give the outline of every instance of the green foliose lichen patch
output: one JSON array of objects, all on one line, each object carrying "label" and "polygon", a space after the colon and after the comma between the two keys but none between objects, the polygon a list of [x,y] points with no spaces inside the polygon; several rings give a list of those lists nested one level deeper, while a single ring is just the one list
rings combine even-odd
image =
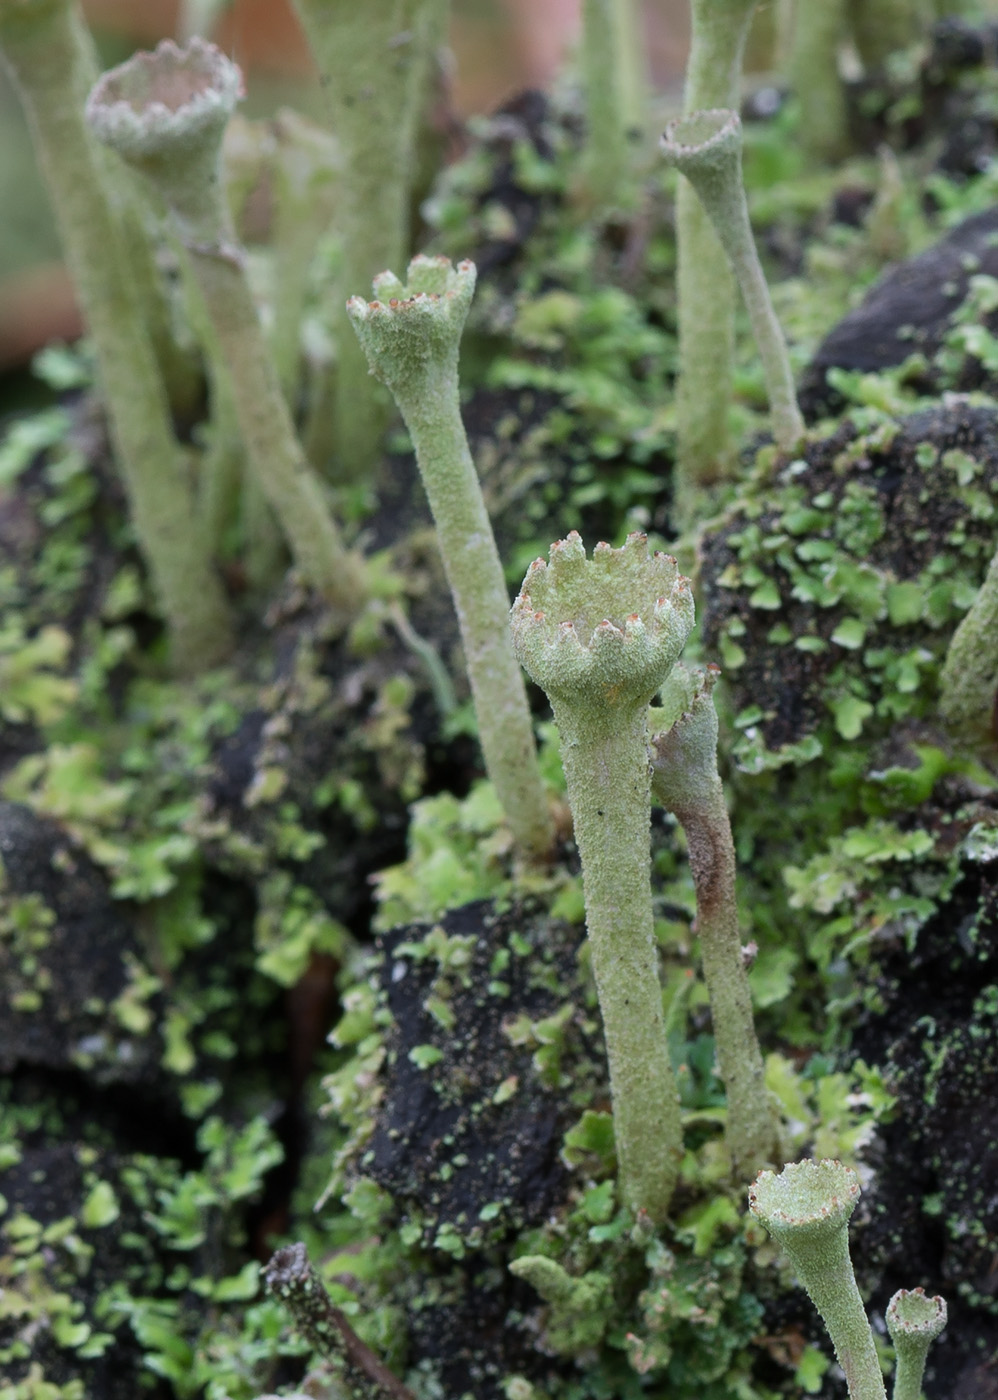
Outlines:
[{"label": "green foliose lichen patch", "polygon": [[[729,707],[736,840],[740,858],[744,930],[762,949],[756,984],[784,1012],[783,1032],[813,1043],[871,992],[858,985],[854,971],[899,939],[912,947],[919,928],[950,896],[959,868],[957,849],[972,819],[960,811],[993,788],[993,777],[977,758],[955,748],[936,717],[936,679],[952,630],[973,599],[992,555],[998,507],[998,438],[994,409],[959,401],[897,419],[871,409],[807,446],[803,456],[775,473],[771,463],[703,543],[703,645],[721,660]],[[820,972],[824,1008],[805,1005],[809,965]]]},{"label": "green foliose lichen patch", "polygon": [[195,1150],[199,1165],[185,1167],[173,1157],[129,1149],[128,1138],[153,1140],[162,1123],[140,1113],[95,1117],[93,1102],[45,1091],[40,1080],[22,1080],[3,1094],[0,1140],[0,1362],[5,1380],[25,1396],[62,1400],[94,1395],[123,1400],[160,1376],[179,1398],[207,1393],[249,1400],[267,1387],[283,1357],[301,1353],[300,1344],[281,1338],[277,1305],[258,1302],[258,1265],[249,1257],[244,1212],[283,1153],[261,1118],[238,1125],[216,1117],[206,1120],[192,1143],[175,1137],[177,1147]]},{"label": "green foliose lichen patch", "polygon": [[752,734],[736,748],[748,768],[766,766],[787,745],[801,744],[829,724],[841,739],[884,732],[899,719],[932,716],[933,683],[950,631],[972,600],[991,555],[998,509],[998,455],[993,410],[959,405],[896,419],[883,418],[859,432],[848,422],[830,437],[811,442],[805,455],[753,490],[704,541],[701,577],[705,604],[702,619],[705,648],[721,656],[737,716],[749,711]]}]

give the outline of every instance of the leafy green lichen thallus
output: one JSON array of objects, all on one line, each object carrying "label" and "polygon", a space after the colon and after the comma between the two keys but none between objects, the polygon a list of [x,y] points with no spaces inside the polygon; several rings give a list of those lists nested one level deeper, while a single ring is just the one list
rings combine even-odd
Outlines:
[{"label": "leafy green lichen thallus", "polygon": [[947,1319],[947,1307],[943,1297],[927,1295],[921,1287],[910,1290],[899,1290],[892,1296],[886,1312],[886,1322],[896,1353],[893,1400],[920,1400],[923,1373],[929,1347],[945,1328]]},{"label": "leafy green lichen thallus", "polygon": [[654,799],[676,816],[685,832],[697,901],[697,921],[720,1070],[728,1097],[726,1135],[734,1169],[748,1180],[765,1165],[780,1161],[777,1119],[765,1086],[763,1061],[753,1021],[751,994],[739,936],[734,848],[724,792],[717,766],[718,723],[712,692],[720,671],[715,665],[689,675],[678,665],[670,680],[691,682],[680,717],[652,738],[652,792]]},{"label": "leafy green lichen thallus", "polygon": [[744,299],[763,366],[775,440],[783,450],[794,451],[804,435],[804,423],[799,410],[785,340],[773,308],[768,286],[759,260],[749,218],[741,167],[742,130],[738,113],[724,108],[695,112],[669,123],[660,141],[663,155],[693,186],[708,215],[734,271]]},{"label": "leafy green lichen thallus", "polygon": [[588,559],[580,537],[574,532],[550,547],[550,565],[541,558],[531,565],[512,611],[513,641],[520,662],[549,697],[561,737],[563,761],[582,869],[588,934],[609,1062],[616,1147],[625,1201],[657,1222],[665,1217],[676,1179],[682,1141],[677,1090],[667,1051],[653,925],[650,878],[650,778],[648,758],[648,705],[674,665],[694,623],[692,590],[669,555],[649,552],[645,535],[632,534],[619,550],[600,542]]},{"label": "leafy green lichen thallus", "polygon": [[410,434],[435,525],[445,572],[457,613],[487,773],[494,784],[520,850],[536,859],[548,856],[553,843],[553,826],[538,765],[525,687],[510,644],[507,625],[509,601],[498,551],[461,417],[458,374],[459,344],[476,282],[475,264],[464,260],[455,269],[447,258],[418,256],[409,263],[406,285],[388,271],[374,280],[375,301],[353,296],[346,308],[373,372],[392,392]]},{"label": "leafy green lichen thallus", "polygon": [[225,127],[242,93],[242,73],[217,47],[195,38],[182,48],[167,40],[103,75],[87,102],[87,119],[98,138],[149,178],[169,208],[185,248],[230,379],[237,418],[250,467],[280,523],[295,561],[306,578],[337,611],[349,616],[363,602],[364,584],[360,559],[348,552],[298,440],[266,344],[245,274],[243,251],[236,242],[220,179],[220,150]]},{"label": "leafy green lichen thallus", "polygon": [[789,1257],[797,1275],[822,1318],[847,1381],[851,1400],[886,1400],[886,1393],[871,1329],[855,1279],[848,1245],[848,1223],[861,1193],[857,1172],[835,1160],[805,1160],[787,1165],[778,1175],[764,1170],[749,1191],[750,1208]]}]

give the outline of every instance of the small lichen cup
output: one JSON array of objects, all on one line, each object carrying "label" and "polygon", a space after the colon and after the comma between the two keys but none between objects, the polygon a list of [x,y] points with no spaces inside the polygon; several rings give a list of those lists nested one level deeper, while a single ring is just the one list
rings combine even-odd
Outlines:
[{"label": "small lichen cup", "polygon": [[805,1160],[787,1165],[779,1174],[764,1170],[749,1190],[749,1207],[788,1256],[800,1280],[822,1318],[847,1381],[851,1400],[887,1400],[884,1383],[869,1322],[858,1290],[849,1252],[848,1223],[860,1196],[860,1182],[855,1170],[835,1160]]},{"label": "small lichen cup", "polygon": [[196,37],[183,47],[164,39],[154,51],[136,53],[129,61],[105,73],[94,87],[87,104],[87,119],[98,138],[150,178],[180,223],[186,236],[215,243],[227,233],[220,197],[219,152],[227,124],[244,92],[241,71],[218,47]]},{"label": "small lichen cup", "polygon": [[[179,382],[172,374],[185,359],[175,344],[142,207],[128,179],[118,180],[83,119],[84,100],[95,71],[92,45],[77,4],[64,0],[0,0],[0,66],[8,66],[24,105],[82,311],[92,340],[116,459],[128,496],[131,518],[168,630],[171,662],[178,671],[194,674],[224,658],[233,641],[228,604],[199,523],[186,457],[172,429],[170,392]],[[191,383],[184,366],[181,380]]]},{"label": "small lichen cup", "polygon": [[744,190],[741,161],[742,135],[741,121],[736,111],[721,108],[693,112],[669,123],[659,143],[665,159],[691,183],[733,268],[745,303],[762,363],[770,405],[774,439],[783,450],[795,451],[804,435],[804,423],[798,405],[785,339],[774,309],[752,232]]},{"label": "small lichen cup", "polygon": [[694,623],[692,590],[671,556],[649,552],[646,536],[633,533],[620,550],[598,543],[589,559],[577,532],[551,545],[549,563],[540,558],[531,565],[510,615],[514,647],[522,665],[550,699],[562,743],[562,757],[582,868],[587,926],[609,1064],[615,1135],[623,1197],[636,1213],[645,1212],[656,1223],[665,1218],[677,1176],[682,1140],[678,1095],[666,1043],[653,924],[650,879],[650,777],[648,755],[648,706],[674,665]]},{"label": "small lichen cup", "polygon": [[947,1320],[947,1305],[942,1297],[929,1295],[919,1286],[913,1290],[898,1290],[891,1299],[886,1312],[887,1328],[895,1347],[896,1359],[893,1400],[919,1400],[927,1354],[931,1344],[944,1330]]},{"label": "small lichen cup", "polygon": [[202,296],[224,369],[228,374],[239,428],[254,478],[277,517],[297,566],[338,617],[353,618],[366,598],[366,579],[360,557],[348,550],[298,440],[266,343],[244,269],[244,254],[236,240],[222,188],[220,154],[225,127],[242,93],[241,71],[215,46],[196,38],[182,48],[168,40],[105,73],[91,91],[86,116],[97,138],[146,176],[170,210]]},{"label": "small lichen cup", "polygon": [[476,266],[466,259],[454,267],[448,258],[419,256],[409,262],[405,283],[388,270],[373,280],[374,300],[351,296],[346,308],[372,373],[390,389],[409,431],[436,528],[445,573],[457,613],[485,763],[521,852],[538,861],[548,859],[553,843],[553,827],[535,750],[532,722],[523,679],[512,652],[507,625],[509,597],[494,535],[462,420],[459,391],[460,341],[476,285]]}]

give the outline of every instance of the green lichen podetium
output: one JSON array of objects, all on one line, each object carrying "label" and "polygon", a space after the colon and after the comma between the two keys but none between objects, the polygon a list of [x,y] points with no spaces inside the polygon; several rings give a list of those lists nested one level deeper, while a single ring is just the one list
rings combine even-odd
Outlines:
[{"label": "green lichen podetium", "polygon": [[235,409],[250,468],[279,521],[299,569],[333,609],[347,617],[356,612],[365,595],[361,562],[347,550],[298,440],[265,341],[244,270],[244,253],[235,241],[219,171],[220,147],[226,124],[242,92],[241,72],[214,46],[194,38],[183,50],[167,39],[152,53],[140,53],[102,77],[87,102],[87,117],[96,136],[149,178],[171,211],[203,299],[223,362],[228,366]]},{"label": "green lichen podetium", "polygon": [[665,731],[652,735],[652,797],[676,816],[685,831],[697,900],[697,922],[721,1076],[728,1096],[726,1135],[734,1170],[748,1180],[765,1165],[780,1161],[778,1123],[764,1083],[764,1065],[754,1025],[750,989],[740,941],[735,890],[735,853],[722,783],[717,768],[718,723],[712,692],[719,670],[715,666],[697,675],[692,696],[680,717]]},{"label": "green lichen podetium", "polygon": [[550,699],[561,740],[568,794],[582,866],[588,935],[609,1063],[615,1135],[624,1199],[635,1212],[645,1210],[656,1224],[666,1218],[682,1148],[678,1095],[667,1049],[653,928],[650,876],[650,780],[647,731],[649,702],[670,673],[693,626],[693,594],[670,556],[649,552],[645,535],[632,534],[620,550],[598,543],[590,561],[577,532],[550,546],[550,565],[540,558],[530,566],[512,612],[513,643],[521,663]]},{"label": "green lichen podetium", "polygon": [[172,429],[168,397],[145,318],[148,301],[141,296],[119,218],[114,209],[103,156],[84,123],[83,106],[93,71],[91,52],[76,6],[63,0],[0,0],[0,52],[10,66],[24,105],[52,201],[68,263],[95,348],[114,449],[128,495],[132,519],[168,628],[172,664],[180,671],[196,672],[222,659],[232,644],[228,607],[199,530],[183,455]]},{"label": "green lichen podetium", "polygon": [[700,110],[668,124],[660,146],[665,157],[693,186],[732,267],[743,296],[762,363],[770,405],[774,438],[780,448],[791,453],[799,446],[804,434],[804,423],[798,405],[785,341],[772,302],[752,233],[741,169],[742,128],[738,113],[731,109]]},{"label": "green lichen podetium", "polygon": [[[413,173],[417,168],[417,138],[436,46],[445,43],[450,0],[294,0],[294,6],[318,68],[330,127],[340,145],[345,164],[335,220],[342,247],[341,286],[345,294],[365,286],[383,269],[399,267],[411,249],[410,218]],[[370,469],[388,418],[356,343],[347,332],[338,348],[336,395],[336,444],[340,478],[359,481]]]},{"label": "green lichen podetium", "polygon": [[787,1165],[779,1175],[764,1170],[749,1191],[750,1208],[789,1257],[797,1275],[822,1318],[847,1381],[850,1400],[886,1400],[886,1392],[872,1333],[855,1278],[848,1245],[848,1223],[861,1192],[857,1172],[839,1162],[805,1160]]},{"label": "green lichen podetium", "polygon": [[896,1356],[894,1382],[892,1396],[893,1400],[918,1400],[922,1392],[922,1379],[927,1355],[930,1345],[944,1330],[947,1320],[947,1306],[943,1297],[927,1295],[921,1287],[910,1290],[898,1290],[891,1299],[885,1315],[888,1331],[894,1344]]},{"label": "green lichen podetium", "polygon": [[599,211],[632,206],[637,192],[631,172],[628,129],[640,128],[643,115],[643,88],[635,29],[634,0],[583,0],[581,61],[586,110],[586,139],[584,155],[587,191]]},{"label": "green lichen podetium", "polygon": [[608,1274],[593,1270],[580,1278],[572,1277],[556,1260],[540,1255],[526,1255],[514,1260],[509,1266],[510,1272],[530,1283],[551,1309],[546,1328],[546,1341],[556,1350],[571,1354],[598,1346],[606,1329],[607,1311],[612,1305],[612,1279]]},{"label": "green lichen podetium", "polygon": [[987,747],[993,746],[998,736],[998,594],[998,553],[996,553],[974,601],[957,628],[950,642],[940,677],[940,714],[952,732],[959,737]]},{"label": "green lichen podetium", "polygon": [[[728,426],[733,380],[735,291],[727,259],[706,213],[691,187],[680,181],[676,209],[678,332],[681,370],[677,386],[678,478],[678,503],[680,518],[691,519],[699,492],[728,474],[732,452]],[[691,0],[691,45],[686,71],[683,102],[684,114],[704,109],[739,107],[742,57],[757,0]]]},{"label": "green lichen podetium", "polygon": [[936,17],[937,5],[936,0],[847,0],[848,19],[852,38],[866,71],[882,69],[892,54],[908,47],[927,35]]},{"label": "green lichen podetium", "polygon": [[390,389],[408,428],[435,523],[446,575],[457,613],[485,762],[521,852],[543,859],[553,846],[553,827],[538,764],[525,688],[511,648],[507,629],[508,597],[498,552],[460,413],[458,370],[460,339],[475,287],[475,265],[462,261],[455,270],[448,259],[419,256],[410,262],[405,286],[388,271],[374,281],[374,301],[352,296],[346,307],[373,372]]},{"label": "green lichen podetium", "polygon": [[849,149],[848,117],[844,87],[839,73],[838,52],[847,27],[846,0],[808,0],[795,8],[792,50],[790,58],[790,75],[799,106],[798,140],[806,155],[813,160],[832,162],[843,157]]}]

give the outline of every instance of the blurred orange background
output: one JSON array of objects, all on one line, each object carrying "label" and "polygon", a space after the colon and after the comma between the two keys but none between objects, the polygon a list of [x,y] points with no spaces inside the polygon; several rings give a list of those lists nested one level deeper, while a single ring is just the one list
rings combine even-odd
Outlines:
[{"label": "blurred orange background", "polygon": [[[0,257],[0,372],[26,364],[36,350],[53,339],[71,339],[81,329],[70,282],[61,264],[58,242],[17,99],[0,65]],[[459,116],[489,111],[523,87],[548,85],[578,38],[581,0],[453,0],[450,43],[454,56],[453,102]],[[248,78],[249,115],[266,115],[285,102],[317,115],[317,86],[309,54],[289,0],[234,0],[223,13],[212,37],[244,68]],[[84,0],[84,9],[106,64],[121,62],[135,47],[147,47],[177,31],[181,0]],[[642,14],[649,70],[656,90],[679,89],[688,41],[688,0],[646,0]]]}]

